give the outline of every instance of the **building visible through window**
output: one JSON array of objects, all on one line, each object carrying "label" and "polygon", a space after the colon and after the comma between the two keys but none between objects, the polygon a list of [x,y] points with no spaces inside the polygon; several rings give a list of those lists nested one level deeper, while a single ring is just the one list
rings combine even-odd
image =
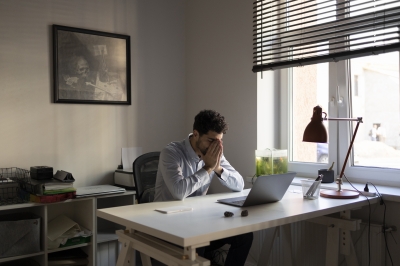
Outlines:
[{"label": "building visible through window", "polygon": [[358,96],[359,92],[358,94],[358,86],[359,88],[358,83],[358,75],[354,75],[354,95],[357,96]]}]

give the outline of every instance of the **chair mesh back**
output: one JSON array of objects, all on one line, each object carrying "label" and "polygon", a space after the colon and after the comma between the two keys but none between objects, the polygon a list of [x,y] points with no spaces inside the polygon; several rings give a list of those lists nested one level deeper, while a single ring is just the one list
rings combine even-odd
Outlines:
[{"label": "chair mesh back", "polygon": [[137,158],[133,163],[134,178],[135,182],[136,195],[139,203],[153,202],[154,198],[156,177],[157,176],[158,164],[160,152],[151,152],[142,155]]}]

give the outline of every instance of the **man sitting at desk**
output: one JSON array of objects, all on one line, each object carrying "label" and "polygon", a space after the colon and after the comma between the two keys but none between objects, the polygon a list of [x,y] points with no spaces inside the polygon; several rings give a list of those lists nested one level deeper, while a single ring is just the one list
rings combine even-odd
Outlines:
[{"label": "man sitting at desk", "polygon": [[[162,201],[181,200],[188,197],[207,195],[206,194],[211,183],[212,178],[217,178],[225,186],[234,191],[241,191],[245,185],[242,177],[229,163],[224,157],[223,152],[222,138],[228,128],[223,116],[217,112],[212,110],[203,110],[196,115],[193,127],[193,132],[185,139],[181,141],[171,142],[161,151],[155,187],[155,197],[154,201]],[[230,244],[230,248],[224,265],[244,265],[252,243],[253,237],[253,233],[248,233],[214,241],[212,241],[208,247],[197,249],[197,251],[200,256],[206,255],[213,250],[217,249],[226,244]]]}]

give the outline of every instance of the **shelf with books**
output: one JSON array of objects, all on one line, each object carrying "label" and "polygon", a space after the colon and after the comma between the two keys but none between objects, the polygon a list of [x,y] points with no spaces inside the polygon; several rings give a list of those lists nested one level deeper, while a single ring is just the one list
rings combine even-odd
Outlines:
[{"label": "shelf with books", "polygon": [[[118,252],[118,242],[115,233],[115,229],[120,229],[120,225],[109,223],[96,217],[96,209],[135,204],[135,191],[127,191],[124,193],[114,194],[92,197],[94,196],[75,199],[68,199],[59,202],[47,203],[26,202],[21,204],[16,204],[0,205],[0,215],[4,215],[20,213],[32,213],[41,217],[40,232],[40,252],[24,254],[0,258],[0,264],[4,263],[12,265],[24,265],[19,263],[23,261],[30,260],[34,261],[39,265],[45,265],[50,266],[49,259],[49,254],[57,254],[62,251],[77,249],[82,250],[87,256],[88,261],[87,265],[91,266],[116,265],[112,263],[117,256]],[[83,227],[93,232],[89,243],[83,243],[71,246],[55,248],[57,249],[47,250],[48,242],[47,236],[48,232],[48,222],[62,214],[67,216]],[[20,190],[16,182],[10,182],[16,191]],[[109,260],[103,260],[106,256]]]},{"label": "shelf with books", "polygon": [[[96,245],[93,244],[95,236],[91,237],[90,243],[80,243],[76,245],[58,248],[51,250],[47,249],[48,243],[47,235],[48,233],[48,222],[61,214],[65,214],[66,215],[92,232],[96,232],[95,213],[95,199],[91,196],[90,198],[78,199],[70,199],[60,202],[43,204],[39,203],[29,203],[19,204],[0,206],[0,215],[11,216],[22,214],[30,213],[34,214],[40,218],[40,239],[37,245],[41,246],[39,252],[31,252],[8,256],[0,257],[0,263],[7,265],[26,265],[22,262],[29,261],[33,261],[40,265],[50,265],[48,262],[48,254],[57,253],[64,250],[75,249],[82,250],[87,256],[87,265],[94,266],[95,264],[95,259]],[[28,264],[32,266],[36,264]]]}]

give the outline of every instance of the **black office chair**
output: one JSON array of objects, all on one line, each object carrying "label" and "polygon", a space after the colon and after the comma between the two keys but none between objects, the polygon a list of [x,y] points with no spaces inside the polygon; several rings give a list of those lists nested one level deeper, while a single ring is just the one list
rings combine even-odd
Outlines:
[{"label": "black office chair", "polygon": [[158,167],[160,152],[149,152],[137,157],[133,163],[133,174],[135,183],[136,197],[139,204],[142,203],[153,202],[154,200],[155,189],[155,185]]}]

